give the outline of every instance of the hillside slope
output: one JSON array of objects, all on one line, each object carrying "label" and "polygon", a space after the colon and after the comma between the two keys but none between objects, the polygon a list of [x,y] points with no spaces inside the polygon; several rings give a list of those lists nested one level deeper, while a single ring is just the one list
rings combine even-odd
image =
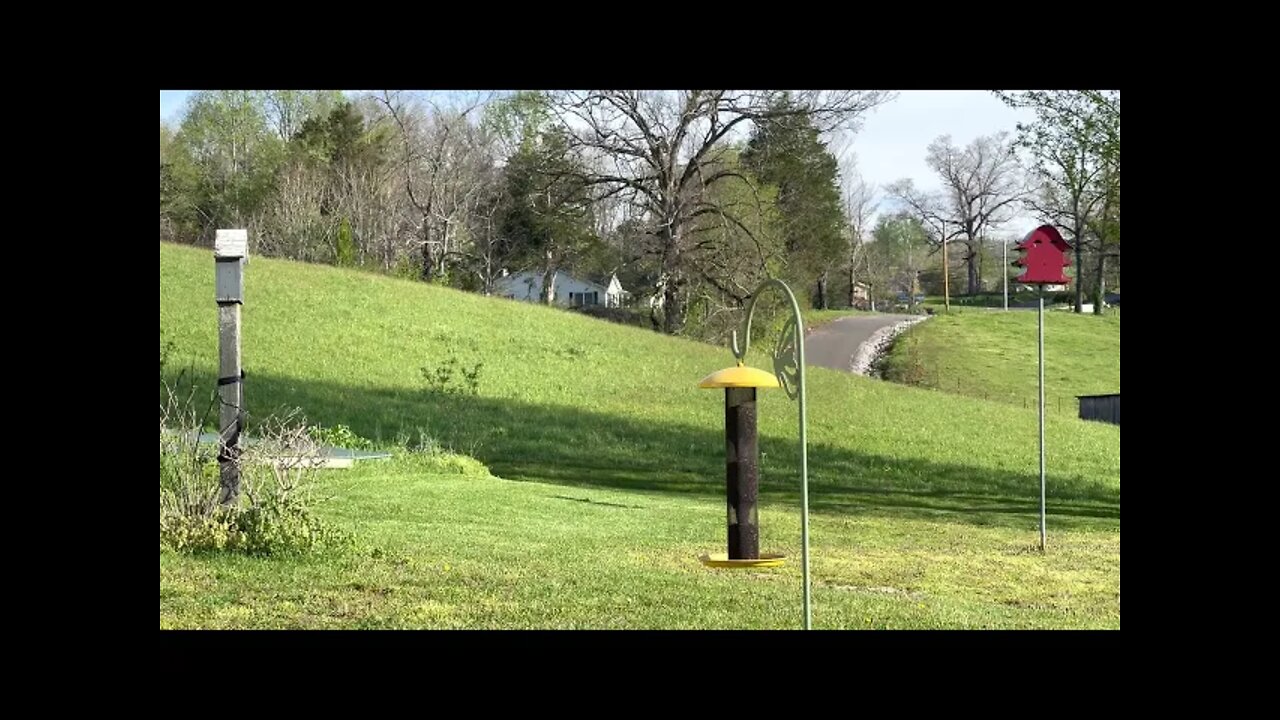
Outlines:
[{"label": "hillside slope", "polygon": [[[698,379],[733,362],[728,350],[596,320],[560,310],[491,298],[358,272],[258,258],[246,270],[243,342],[248,412],[260,415],[282,406],[300,406],[313,421],[347,425],[363,436],[392,440],[400,431],[422,431],[487,463],[500,477],[715,495],[722,492],[722,394],[695,388]],[[1029,512],[1037,495],[1036,415],[1033,411],[809,368],[810,483],[840,491],[813,494],[818,508],[903,512],[910,508],[973,511],[1015,500]],[[161,244],[161,338],[174,343],[173,364],[187,364],[210,387],[216,371],[216,307],[213,301],[213,264],[207,250]],[[1055,417],[1048,424],[1050,497],[1117,509],[1119,500],[1119,428]],[[798,496],[796,406],[780,391],[761,392],[762,481],[771,492]],[[451,359],[468,368],[481,362],[478,396],[427,394],[420,368],[437,368]],[[754,366],[769,367],[765,357],[752,357]]]},{"label": "hillside slope", "polygon": [[[323,475],[319,513],[373,549],[359,555],[286,560],[161,552],[161,627],[796,627],[799,610],[799,534],[796,407],[780,390],[761,392],[761,550],[785,553],[794,560],[776,572],[746,574],[703,569],[695,554],[724,549],[723,394],[695,387],[704,375],[733,363],[728,350],[586,318],[577,314],[357,272],[257,258],[246,269],[243,351],[250,421],[285,406],[300,406],[313,422],[345,426],[389,444],[402,432],[422,433],[486,463],[499,478],[431,475],[409,462],[383,461]],[[1112,426],[1054,417],[1049,421],[1049,555],[1033,552],[1039,510],[1035,411],[810,368],[809,420],[815,627],[1119,627],[1119,430]],[[174,343],[166,373],[188,367],[210,389],[216,372],[216,312],[210,251],[161,244],[161,343]],[[469,369],[481,362],[477,395],[429,392],[420,368],[437,368],[451,359]]]},{"label": "hillside slope", "polygon": [[[883,365],[886,379],[1034,409],[1038,390],[1037,312],[1021,310],[1000,311],[954,308],[912,328],[898,338]],[[1052,412],[1075,416],[1078,409],[1076,395],[1119,393],[1120,387],[1120,314],[1098,316],[1048,311],[1045,316],[1045,384],[1046,408]]]}]

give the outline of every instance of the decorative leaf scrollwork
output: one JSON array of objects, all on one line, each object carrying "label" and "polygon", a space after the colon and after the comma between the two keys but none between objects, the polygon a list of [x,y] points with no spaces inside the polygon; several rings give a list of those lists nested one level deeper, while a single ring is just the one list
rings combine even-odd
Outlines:
[{"label": "decorative leaf scrollwork", "polygon": [[788,317],[779,338],[773,354],[773,365],[777,379],[786,392],[789,398],[794,400],[797,396],[798,392],[799,373],[798,342],[796,323],[794,317]]}]

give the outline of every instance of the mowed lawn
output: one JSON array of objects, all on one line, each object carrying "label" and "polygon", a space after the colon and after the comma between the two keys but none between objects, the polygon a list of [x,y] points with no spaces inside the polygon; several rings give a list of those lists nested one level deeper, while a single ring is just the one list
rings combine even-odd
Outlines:
[{"label": "mowed lawn", "polygon": [[[955,307],[948,313],[940,312],[926,322],[915,325],[898,339],[885,363],[886,378],[945,391],[1034,409],[1037,401],[1038,383],[1037,311],[1031,310],[998,311]],[[1101,316],[1053,311],[1045,313],[1045,384],[1046,408],[1054,413],[1077,415],[1077,395],[1120,393],[1120,315],[1117,311]]]},{"label": "mowed lawn", "polygon": [[[794,561],[782,569],[745,572],[703,569],[695,556],[725,546],[722,393],[696,389],[698,379],[733,362],[729,351],[545,308],[350,271],[255,258],[246,270],[243,352],[250,417],[297,405],[314,422],[345,426],[387,445],[401,432],[423,433],[488,465],[493,476],[444,473],[412,458],[370,462],[354,470],[323,472],[320,513],[358,540],[357,550],[301,559],[161,554],[161,627],[326,627],[657,628],[798,627],[800,616],[797,408],[780,390],[761,393],[762,551],[787,553]],[[1119,627],[1119,430],[1057,416],[1049,422],[1049,555],[1035,553],[1038,495],[1035,412],[810,368],[810,477],[815,627]],[[187,367],[210,388],[216,373],[216,312],[210,251],[161,244],[161,342],[174,342],[169,368]],[[477,396],[428,393],[420,371],[452,360],[468,369],[482,362]],[[769,368],[763,354],[750,362]]]}]

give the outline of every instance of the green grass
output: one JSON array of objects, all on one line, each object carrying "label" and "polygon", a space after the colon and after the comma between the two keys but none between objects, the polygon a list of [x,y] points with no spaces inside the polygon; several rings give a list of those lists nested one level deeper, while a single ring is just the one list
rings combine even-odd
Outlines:
[{"label": "green grass", "polygon": [[[579,488],[470,476],[430,474],[406,461],[382,461],[324,474],[323,491],[334,497],[320,507],[324,516],[359,533],[366,548],[343,555],[291,560],[161,554],[161,627],[184,628],[796,628],[801,617],[797,514],[782,503],[762,507],[763,545],[793,558],[787,567],[764,571],[707,570],[695,558],[723,539],[723,501],[677,495]],[[1118,533],[1064,533],[1048,558],[1032,550],[1020,531],[894,517],[817,514],[812,522],[815,625],[824,628],[1079,627],[1118,625],[1118,588],[1100,579],[1117,572]]]},{"label": "green grass", "polygon": [[[885,376],[889,379],[1034,409],[1038,391],[1037,313],[1032,310],[995,311],[953,308],[950,313],[939,313],[928,321],[915,326],[898,339],[885,363]],[[1046,409],[1075,416],[1078,409],[1076,395],[1118,393],[1120,389],[1120,317],[1118,312],[1098,316],[1059,312],[1045,312],[1045,379]]]},{"label": "green grass", "polygon": [[[335,497],[318,511],[378,551],[292,560],[161,554],[161,626],[171,627],[795,627],[800,613],[798,565],[749,574],[704,569],[695,557],[724,547],[722,394],[695,388],[698,379],[733,362],[727,350],[535,306],[355,272],[258,258],[246,270],[243,347],[248,411],[256,418],[281,406],[300,406],[313,422],[347,425],[362,436],[388,441],[401,431],[420,429],[486,464],[498,478],[436,474],[402,460],[324,474],[325,491]],[[1049,422],[1049,556],[1028,551],[1037,538],[1036,413],[812,368],[809,372],[810,493],[816,627],[1119,627],[1119,430],[1112,426],[1054,417]],[[161,340],[175,343],[171,364],[187,363],[209,387],[216,373],[216,311],[209,251],[161,245]],[[797,407],[779,391],[765,391],[760,399],[762,551],[799,556]],[[469,367],[483,361],[478,397],[426,393],[418,369],[451,359]],[[768,368],[767,357],[753,353],[751,364]]]}]

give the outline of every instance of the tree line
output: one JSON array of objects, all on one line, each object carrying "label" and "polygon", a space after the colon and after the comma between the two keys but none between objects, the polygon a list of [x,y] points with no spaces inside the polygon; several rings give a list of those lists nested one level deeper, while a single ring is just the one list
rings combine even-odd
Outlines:
[{"label": "tree line", "polygon": [[[653,327],[669,334],[718,335],[735,322],[751,290],[765,277],[785,278],[806,304],[821,308],[860,304],[859,287],[884,297],[925,276],[943,241],[959,243],[969,293],[982,289],[983,244],[1017,204],[1032,207],[1083,243],[1076,261],[1096,258],[1098,282],[1119,267],[1118,94],[1064,99],[1064,93],[1001,94],[1007,102],[1035,108],[1038,120],[1015,137],[993,136],[959,149],[942,137],[929,148],[929,162],[944,183],[942,193],[920,193],[907,180],[890,186],[882,198],[832,151],[833,142],[854,132],[868,112],[894,97],[882,91],[538,91],[440,94],[382,90],[349,97],[337,91],[207,91],[193,94],[177,126],[160,125],[160,236],[165,241],[210,245],[217,228],[246,227],[256,254],[368,269],[491,295],[505,272],[532,271],[550,280],[558,270],[596,278],[615,273]],[[869,220],[886,200],[898,206],[869,228]],[[547,303],[554,297],[550,282],[543,282]]]}]

